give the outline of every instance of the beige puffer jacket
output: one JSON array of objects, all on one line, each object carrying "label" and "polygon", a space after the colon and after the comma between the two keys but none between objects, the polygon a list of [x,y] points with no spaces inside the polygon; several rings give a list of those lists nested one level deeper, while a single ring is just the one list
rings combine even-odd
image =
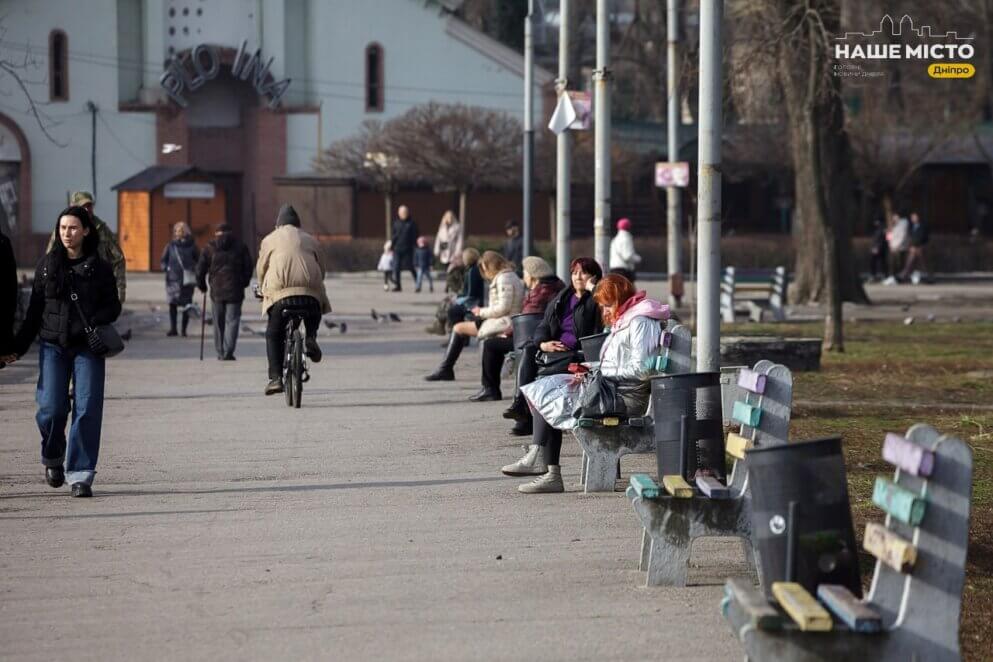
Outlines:
[{"label": "beige puffer jacket", "polygon": [[505,334],[512,329],[511,316],[520,313],[522,309],[525,290],[523,282],[513,271],[508,269],[497,274],[490,284],[488,297],[489,305],[479,311],[478,316],[484,320],[479,329],[478,338],[484,338]]},{"label": "beige puffer jacket", "polygon": [[281,225],[262,240],[256,271],[263,298],[263,315],[277,301],[292,296],[311,296],[321,301],[322,315],[331,311],[324,283],[325,269],[323,248],[312,236],[292,225]]}]

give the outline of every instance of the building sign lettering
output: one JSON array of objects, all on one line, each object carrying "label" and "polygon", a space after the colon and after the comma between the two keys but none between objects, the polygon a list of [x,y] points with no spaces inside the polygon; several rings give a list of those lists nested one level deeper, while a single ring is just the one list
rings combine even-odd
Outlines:
[{"label": "building sign lettering", "polygon": [[[189,105],[185,92],[194,92],[219,74],[221,62],[215,47],[201,43],[181,58],[171,58],[160,78],[160,84],[170,98],[181,107],[185,108]],[[269,107],[274,109],[279,105],[283,96],[291,83],[291,79],[273,80],[269,71],[274,59],[270,57],[264,64],[261,49],[257,49],[251,56],[246,51],[248,41],[243,41],[232,64],[232,76],[238,79],[250,82],[258,94],[267,98]]]}]

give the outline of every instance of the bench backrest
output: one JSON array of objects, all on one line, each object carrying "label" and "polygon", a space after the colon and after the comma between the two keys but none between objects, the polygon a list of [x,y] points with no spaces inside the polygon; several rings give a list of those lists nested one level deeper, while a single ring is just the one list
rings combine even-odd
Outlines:
[{"label": "bench backrest", "polygon": [[[663,344],[669,344],[663,349],[668,357],[666,369],[662,372],[666,374],[681,374],[693,371],[692,350],[692,335],[689,327],[679,323],[674,323],[670,320],[663,332]],[[664,339],[665,334],[669,334],[669,340]]]},{"label": "bench backrest", "polygon": [[[732,421],[741,425],[737,434],[749,441],[754,446],[768,446],[788,443],[792,401],[792,390],[793,384],[791,370],[780,364],[775,364],[767,360],[759,360],[750,372],[752,376],[757,375],[766,377],[760,388],[754,384],[745,371],[739,374],[739,386],[745,398],[735,402],[742,402],[750,408],[756,408],[761,411],[757,425],[752,425],[736,420]],[[734,493],[743,493],[747,488],[748,476],[744,461],[735,458],[729,483]]]},{"label": "bench backrest", "polygon": [[[873,500],[887,502],[886,530],[912,544],[916,551],[916,560],[906,574],[877,559],[868,600],[880,613],[885,628],[892,630],[893,644],[901,654],[892,659],[960,660],[958,629],[968,543],[972,485],[972,450],[966,443],[954,437],[942,435],[928,425],[918,424],[910,428],[905,437],[907,441],[933,453],[933,468],[919,470],[907,460],[901,462],[911,470],[896,468],[893,484],[925,502],[923,516],[917,527],[901,521],[908,512],[897,512],[906,503],[897,503],[896,498]],[[913,471],[931,475],[913,475]]]}]

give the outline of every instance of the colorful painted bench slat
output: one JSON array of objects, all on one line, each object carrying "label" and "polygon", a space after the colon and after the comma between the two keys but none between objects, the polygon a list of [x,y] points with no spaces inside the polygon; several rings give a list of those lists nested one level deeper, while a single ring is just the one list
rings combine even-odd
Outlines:
[{"label": "colorful painted bench slat", "polygon": [[693,489],[681,475],[668,475],[663,477],[662,484],[667,493],[676,498],[692,498],[694,493]]},{"label": "colorful painted bench slat", "polygon": [[879,523],[869,521],[866,525],[863,541],[863,548],[881,562],[897,572],[906,573],[911,572],[917,557],[916,547],[911,543]]},{"label": "colorful painted bench slat", "polygon": [[932,474],[934,467],[934,453],[929,451],[897,434],[887,433],[883,447],[882,456],[885,461],[914,476],[928,477]]},{"label": "colorful painted bench slat", "polygon": [[734,432],[729,432],[726,439],[725,448],[726,453],[738,460],[744,460],[745,456],[745,451],[752,446],[752,441]]},{"label": "colorful painted bench slat", "polygon": [[736,401],[733,407],[732,418],[739,423],[752,427],[756,427],[760,424],[762,410],[758,407],[740,401]]},{"label": "colorful painted bench slat", "polygon": [[926,512],[926,501],[910,491],[882,477],[877,477],[873,493],[873,502],[890,515],[900,521],[911,526],[919,526]]},{"label": "colorful painted bench slat", "polygon": [[738,385],[743,388],[753,393],[760,395],[764,393],[767,378],[765,374],[761,374],[747,368],[740,371],[738,377]]},{"label": "colorful painted bench slat", "polygon": [[730,489],[714,477],[701,475],[695,478],[695,482],[697,487],[704,495],[713,499],[725,499],[730,498]]},{"label": "colorful painted bench slat", "polygon": [[793,582],[773,582],[772,587],[772,593],[779,604],[793,620],[802,631],[827,632],[833,630],[833,622],[831,616],[801,584]]},{"label": "colorful painted bench slat", "polygon": [[845,586],[837,585],[822,584],[817,587],[817,596],[832,614],[847,625],[852,631],[866,634],[879,632],[883,626],[880,615],[862,602]]},{"label": "colorful painted bench slat", "polygon": [[634,490],[637,496],[648,499],[654,499],[659,497],[660,493],[660,488],[651,477],[646,474],[633,474],[630,478],[630,485]]},{"label": "colorful painted bench slat", "polygon": [[764,594],[753,587],[750,581],[738,578],[731,578],[726,581],[724,589],[725,597],[722,603],[722,611],[726,609],[729,602],[733,600],[743,609],[748,616],[750,624],[757,629],[770,631],[782,629],[783,618],[779,612],[769,604]]}]

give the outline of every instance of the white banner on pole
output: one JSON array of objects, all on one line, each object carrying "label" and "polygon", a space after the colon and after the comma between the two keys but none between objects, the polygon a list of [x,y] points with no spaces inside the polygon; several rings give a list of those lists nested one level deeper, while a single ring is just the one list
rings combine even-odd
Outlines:
[{"label": "white banner on pole", "polygon": [[684,188],[689,185],[690,174],[688,162],[657,162],[655,170],[655,185],[660,188],[677,187]]},{"label": "white banner on pole", "polygon": [[577,116],[569,95],[566,93],[559,95],[558,102],[548,125],[548,128],[557,135],[562,133],[568,129],[571,124],[575,121]]}]

